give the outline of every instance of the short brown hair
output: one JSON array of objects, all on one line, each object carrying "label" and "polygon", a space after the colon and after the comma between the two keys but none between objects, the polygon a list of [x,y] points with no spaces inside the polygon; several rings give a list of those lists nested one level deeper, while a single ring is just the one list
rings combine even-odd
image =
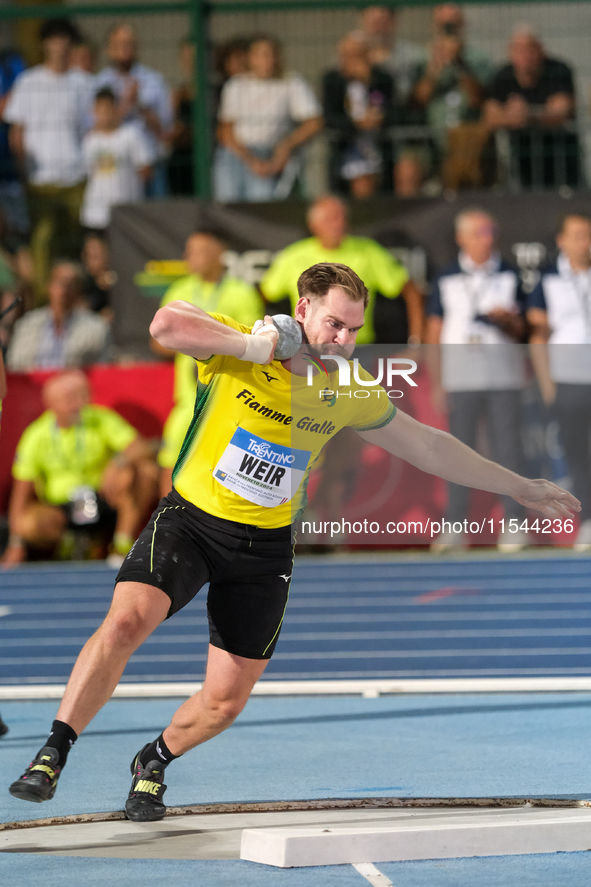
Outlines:
[{"label": "short brown hair", "polygon": [[284,75],[283,48],[280,41],[276,38],[268,34],[263,33],[259,33],[250,37],[248,44],[248,53],[255,44],[263,42],[270,45],[274,54],[274,62],[273,77],[280,80]]},{"label": "short brown hair", "polygon": [[345,291],[352,301],[363,301],[365,309],[368,305],[369,295],[367,288],[362,280],[349,266],[343,264],[326,262],[313,265],[301,274],[297,282],[298,297],[321,298],[327,295],[330,288],[337,287]]},{"label": "short brown hair", "polygon": [[591,219],[589,215],[584,212],[571,211],[562,215],[559,220],[557,233],[562,234],[566,226],[566,223],[571,219],[578,219],[582,220],[591,225]]}]

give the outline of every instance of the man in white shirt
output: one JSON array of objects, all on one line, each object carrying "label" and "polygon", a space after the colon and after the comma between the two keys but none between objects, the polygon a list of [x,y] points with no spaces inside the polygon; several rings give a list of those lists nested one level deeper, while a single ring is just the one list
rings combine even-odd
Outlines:
[{"label": "man in white shirt", "polygon": [[72,42],[80,37],[76,29],[68,19],[51,19],[44,22],[40,31],[43,53],[43,63],[22,73],[17,79],[4,110],[3,119],[11,125],[10,136],[11,148],[22,168],[28,184],[28,197],[32,223],[31,250],[34,264],[37,295],[43,297],[52,261],[58,256],[78,256],[81,247],[80,211],[84,190],[84,169],[81,146],[83,134],[90,124],[91,84],[81,72],[69,68],[69,58]]},{"label": "man in white shirt", "polygon": [[565,451],[574,490],[581,500],[580,527],[574,547],[577,551],[591,550],[591,470],[589,449],[591,438],[591,219],[584,214],[572,213],[564,218],[556,239],[560,251],[556,263],[543,271],[540,281],[527,300],[527,318],[533,328],[531,339],[531,356],[545,404],[554,405],[560,426],[560,439]]},{"label": "man in white shirt", "polygon": [[[479,422],[482,416],[486,416],[488,441],[495,458],[506,467],[521,469],[522,453],[520,434],[521,393],[525,381],[524,354],[518,344],[524,337],[523,298],[517,272],[503,262],[495,249],[496,224],[489,214],[479,208],[460,212],[456,219],[456,241],[460,249],[457,262],[439,276],[433,288],[428,311],[427,342],[432,345],[441,344],[441,349],[429,348],[434,402],[448,412],[451,433],[475,448]],[[452,530],[454,525],[467,519],[469,490],[451,483],[446,518],[453,527],[436,540],[433,549],[439,551],[465,544],[465,533]],[[516,518],[521,525],[525,515],[521,506],[504,498],[506,528],[498,537],[499,550],[515,551],[527,543],[524,531],[510,532],[508,521]]]},{"label": "man in white shirt", "polygon": [[167,194],[167,180],[164,160],[166,153],[166,139],[174,121],[169,89],[162,74],[138,62],[138,42],[134,29],[128,24],[117,24],[110,29],[107,36],[107,54],[111,63],[96,76],[95,86],[97,90],[106,87],[112,89],[120,104],[120,119],[126,123],[135,123],[145,134],[157,159],[152,177],[146,188],[146,197],[161,197]]},{"label": "man in white shirt", "polygon": [[36,370],[55,370],[109,361],[111,354],[111,339],[109,326],[106,320],[90,311],[84,304],[82,286],[83,282],[82,271],[76,263],[60,260],[53,266],[48,285],[49,303],[44,307],[29,311],[16,323],[7,355],[7,366],[13,372],[28,372]]}]

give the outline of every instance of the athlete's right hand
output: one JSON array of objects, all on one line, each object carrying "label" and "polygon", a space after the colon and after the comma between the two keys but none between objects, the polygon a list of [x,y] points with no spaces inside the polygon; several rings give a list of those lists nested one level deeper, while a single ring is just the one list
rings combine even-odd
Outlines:
[{"label": "athlete's right hand", "polygon": [[261,336],[270,340],[271,346],[271,350],[268,359],[261,365],[267,365],[271,363],[274,357],[274,352],[277,345],[279,334],[270,315],[265,315],[263,320],[256,321],[252,328],[251,334],[255,336]]}]

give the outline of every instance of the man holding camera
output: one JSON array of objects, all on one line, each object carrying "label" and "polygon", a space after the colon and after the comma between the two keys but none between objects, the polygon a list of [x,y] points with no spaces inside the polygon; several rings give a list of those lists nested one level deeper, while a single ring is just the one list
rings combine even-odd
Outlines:
[{"label": "man holding camera", "polygon": [[480,51],[466,45],[464,16],[460,7],[454,4],[442,4],[433,9],[433,37],[429,49],[429,58],[413,91],[413,101],[425,110],[426,122],[440,133],[439,137],[444,140],[447,129],[466,121],[479,120],[486,86],[494,74],[494,67],[487,57]]}]

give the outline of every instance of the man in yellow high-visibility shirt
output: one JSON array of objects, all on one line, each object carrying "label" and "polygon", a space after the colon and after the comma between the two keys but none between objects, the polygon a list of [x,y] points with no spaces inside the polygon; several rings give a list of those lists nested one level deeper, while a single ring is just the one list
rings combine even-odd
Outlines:
[{"label": "man in yellow high-visibility shirt", "polygon": [[[227,274],[222,259],[226,246],[218,235],[204,230],[193,232],[186,241],[185,258],[191,273],[171,285],[163,297],[160,308],[173,301],[185,301],[210,313],[217,312],[231,317],[238,322],[250,326],[264,314],[262,301],[254,288],[244,281]],[[172,487],[172,472],[193,413],[197,385],[195,360],[185,355],[165,349],[152,340],[152,348],[157,354],[175,359],[174,405],[163,430],[163,440],[158,459],[161,470],[161,495],[165,495]]]},{"label": "man in yellow high-visibility shirt", "polygon": [[[341,263],[353,269],[363,281],[369,293],[369,301],[363,325],[357,336],[357,344],[386,343],[399,343],[420,344],[423,324],[423,297],[403,266],[382,246],[370,238],[354,236],[348,233],[348,217],[346,205],[338,197],[322,197],[310,207],[307,218],[308,226],[313,236],[293,243],[277,255],[261,282],[261,291],[268,302],[275,303],[278,311],[293,311],[298,300],[297,281],[303,271],[314,264],[324,262]],[[360,438],[349,429],[344,429],[339,439],[328,445],[321,484],[315,498],[315,508],[322,514],[330,500],[337,512],[342,506],[345,489],[337,477],[346,470],[343,459],[348,460],[348,472],[350,476],[349,495],[354,491],[354,479],[359,471]],[[393,308],[387,314],[387,323],[374,323],[378,293],[388,300],[381,306]],[[394,302],[399,295],[405,300],[407,323],[397,310]],[[287,309],[287,298],[291,305]]]},{"label": "man in yellow high-visibility shirt", "polygon": [[66,530],[83,527],[94,530],[114,529],[113,552],[122,559],[131,548],[139,525],[156,493],[156,472],[151,445],[115,411],[90,403],[90,389],[84,373],[79,370],[70,370],[48,379],[43,388],[43,399],[47,410],[25,429],[18,444],[12,471],[13,483],[9,507],[10,542],[1,560],[3,566],[13,566],[26,560],[27,546],[45,551],[59,544]]},{"label": "man in yellow high-visibility shirt", "polygon": [[401,342],[400,336],[392,337],[392,329],[376,329],[374,314],[378,293],[390,300],[400,296],[405,300],[408,325],[408,341],[412,344],[420,344],[423,322],[423,297],[416,285],[411,281],[405,268],[382,246],[370,238],[354,236],[348,233],[348,217],[346,205],[336,197],[329,196],[318,199],[310,208],[307,217],[308,226],[313,236],[296,242],[287,247],[276,256],[261,282],[261,290],[267,302],[276,303],[289,299],[290,305],[289,313],[293,312],[298,299],[296,282],[303,271],[314,264],[323,262],[342,263],[353,269],[363,281],[369,292],[369,302],[364,324],[357,337],[357,344]]}]

